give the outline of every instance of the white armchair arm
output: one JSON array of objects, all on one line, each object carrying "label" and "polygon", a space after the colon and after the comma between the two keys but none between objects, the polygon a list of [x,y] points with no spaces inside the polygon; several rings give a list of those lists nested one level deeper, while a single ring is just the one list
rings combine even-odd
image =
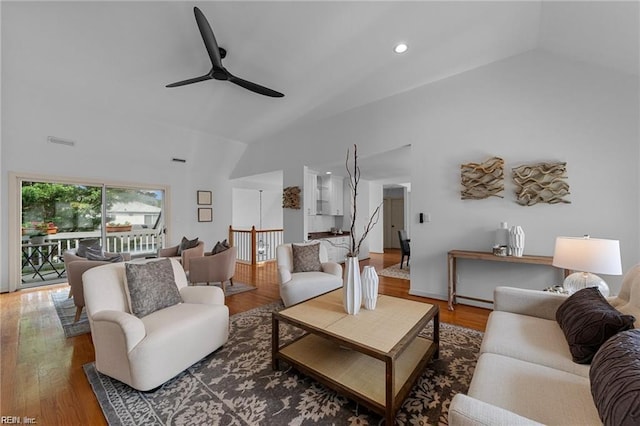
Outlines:
[{"label": "white armchair arm", "polygon": [[103,342],[110,342],[116,347],[118,341],[124,340],[126,347],[126,352],[130,351],[145,337],[146,333],[143,322],[137,317],[126,312],[110,310],[96,312],[92,317],[93,323],[92,333],[96,334],[94,341],[99,340]]},{"label": "white armchair arm", "polygon": [[340,264],[333,262],[324,262],[326,263],[322,263],[322,268],[323,272],[335,275],[335,276],[342,277],[342,268]]},{"label": "white armchair arm", "polygon": [[203,304],[214,305],[224,305],[225,301],[225,296],[223,291],[221,288],[214,286],[192,286],[190,287],[181,287],[180,292],[182,298],[185,303]]},{"label": "white armchair arm", "polygon": [[291,277],[291,273],[287,268],[280,266],[279,265],[278,269],[280,284],[283,284],[291,280],[292,276]]},{"label": "white armchair arm", "polygon": [[534,290],[499,286],[494,291],[494,310],[516,313],[545,319],[554,320],[558,307],[565,301],[568,296],[556,293]]},{"label": "white armchair arm", "polygon": [[463,394],[456,394],[451,402],[448,415],[448,423],[452,426],[479,426],[498,425],[521,426],[542,426],[541,424],[527,418],[518,415],[512,412],[476,399]]}]

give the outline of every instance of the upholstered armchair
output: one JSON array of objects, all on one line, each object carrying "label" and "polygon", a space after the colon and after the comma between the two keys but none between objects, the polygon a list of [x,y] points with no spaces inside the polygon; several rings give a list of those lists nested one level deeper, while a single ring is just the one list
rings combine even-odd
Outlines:
[{"label": "upholstered armchair", "polygon": [[336,263],[328,261],[328,255],[325,247],[319,243],[319,254],[321,266],[321,271],[305,272],[293,272],[294,268],[292,246],[291,244],[283,244],[276,247],[276,252],[280,289],[280,295],[285,306],[289,306],[317,296],[324,293],[334,290],[342,286],[342,266]]},{"label": "upholstered armchair", "polygon": [[[63,259],[70,289],[68,298],[74,297],[74,303],[77,309],[75,319],[76,323],[80,317],[84,303],[81,278],[83,273],[90,268],[108,263],[110,263],[106,261],[90,260],[77,254],[77,250],[73,249],[69,249],[63,252]],[[130,253],[124,252],[120,253],[108,252],[104,252],[105,258],[111,258],[120,255],[123,261],[128,261],[132,259]],[[81,262],[73,267],[70,266],[72,262]]]},{"label": "upholstered armchair", "polygon": [[210,254],[200,257],[195,257],[190,260],[189,282],[193,284],[200,283],[221,283],[222,290],[225,291],[225,282],[228,281],[233,285],[233,277],[235,273],[235,269],[237,253],[237,247],[232,247],[216,254]]},{"label": "upholstered armchair", "polygon": [[191,259],[198,257],[202,257],[204,254],[205,244],[203,241],[199,241],[195,247],[187,249],[182,250],[180,254],[178,254],[179,249],[180,245],[164,248],[158,250],[158,257],[165,257],[174,258],[180,262],[182,266],[185,271],[190,271],[190,263]]},{"label": "upholstered armchair", "polygon": [[[226,343],[228,339],[229,312],[224,303],[224,293],[219,287],[188,286],[185,272],[177,260],[170,259],[176,286],[182,301],[139,317],[131,313],[135,311],[132,294],[129,298],[125,292],[126,285],[131,290],[131,282],[125,283],[126,263],[116,263],[93,268],[84,273],[84,294],[95,352],[95,366],[98,371],[141,391],[148,391],[159,386]],[[164,260],[149,259],[130,266],[137,266]],[[164,299],[153,295],[156,300]],[[151,285],[150,289],[159,286]]]}]

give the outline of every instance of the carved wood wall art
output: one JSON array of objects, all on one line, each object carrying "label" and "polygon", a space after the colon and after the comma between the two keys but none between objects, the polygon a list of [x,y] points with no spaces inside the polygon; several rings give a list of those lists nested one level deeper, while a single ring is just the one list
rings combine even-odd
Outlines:
[{"label": "carved wood wall art", "polygon": [[516,191],[517,203],[524,206],[530,206],[539,203],[547,203],[551,204],[562,203],[572,203],[563,198],[570,194],[566,173],[566,162],[553,162],[551,163],[542,163],[523,165],[513,168],[512,173],[513,179],[517,186]]},{"label": "carved wood wall art", "polygon": [[500,193],[504,190],[504,159],[497,157],[493,157],[480,164],[476,163],[461,164],[461,183],[463,187],[461,194],[461,199],[475,199],[473,200],[484,199],[493,196],[504,198]]},{"label": "carved wood wall art", "polygon": [[290,187],[284,188],[283,195],[283,208],[300,209],[300,195],[301,189],[297,186]]}]

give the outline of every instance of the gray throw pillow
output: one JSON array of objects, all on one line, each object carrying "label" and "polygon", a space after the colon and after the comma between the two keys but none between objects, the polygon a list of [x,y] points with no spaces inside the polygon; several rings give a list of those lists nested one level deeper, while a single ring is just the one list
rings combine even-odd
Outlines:
[{"label": "gray throw pillow", "polygon": [[196,247],[198,245],[199,239],[198,237],[192,240],[189,240],[185,237],[183,237],[178,247],[177,254],[179,256],[181,255],[182,251],[192,248]]},{"label": "gray throw pillow", "polygon": [[87,260],[103,261],[112,263],[123,262],[124,260],[121,254],[117,254],[114,256],[109,257],[104,254],[101,249],[97,250],[91,247],[87,248],[86,257]]},{"label": "gray throw pillow", "polygon": [[131,313],[140,318],[150,314],[158,310],[183,302],[176,284],[173,268],[170,259],[162,259],[162,260],[141,264],[125,263],[127,287],[130,300],[130,305]]},{"label": "gray throw pillow", "polygon": [[297,245],[292,243],[293,267],[293,272],[303,272],[322,271],[322,267],[319,256],[320,243],[314,243],[316,244]]},{"label": "gray throw pillow", "polygon": [[76,251],[76,255],[82,257],[87,257],[87,249],[92,248],[90,249],[102,251],[100,244],[100,240],[95,238],[91,238],[89,239],[84,239],[79,241],[78,246]]},{"label": "gray throw pillow", "polygon": [[221,242],[218,241],[212,250],[210,254],[213,255],[220,253],[230,248],[230,246],[227,241],[226,239]]},{"label": "gray throw pillow", "polygon": [[602,295],[597,287],[589,287],[576,292],[561,304],[556,312],[556,319],[566,338],[574,362],[582,364],[589,364],[595,354],[603,343],[619,332],[633,328],[635,318],[631,315],[624,315],[611,306]]},{"label": "gray throw pillow", "polygon": [[619,333],[604,343],[594,357],[590,369],[589,375],[591,386],[591,392],[600,417],[605,426],[628,426],[640,424],[640,329],[634,329]]}]

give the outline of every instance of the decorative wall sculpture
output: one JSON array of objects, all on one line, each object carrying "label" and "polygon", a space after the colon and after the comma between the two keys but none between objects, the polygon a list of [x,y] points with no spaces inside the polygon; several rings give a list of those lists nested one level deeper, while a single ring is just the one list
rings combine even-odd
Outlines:
[{"label": "decorative wall sculpture", "polygon": [[512,168],[512,173],[513,179],[517,186],[516,190],[517,202],[524,206],[530,206],[539,203],[547,203],[551,204],[562,203],[572,203],[563,198],[570,193],[566,174],[566,162],[554,162],[552,163],[540,163],[521,166]]},{"label": "decorative wall sculpture", "polygon": [[480,164],[476,163],[461,164],[461,182],[463,187],[461,194],[461,199],[482,199],[494,196],[504,198],[500,193],[504,190],[504,160],[498,157],[493,157]]},{"label": "decorative wall sculpture", "polygon": [[290,187],[284,188],[283,195],[283,208],[300,209],[300,195],[301,189],[297,186]]}]

